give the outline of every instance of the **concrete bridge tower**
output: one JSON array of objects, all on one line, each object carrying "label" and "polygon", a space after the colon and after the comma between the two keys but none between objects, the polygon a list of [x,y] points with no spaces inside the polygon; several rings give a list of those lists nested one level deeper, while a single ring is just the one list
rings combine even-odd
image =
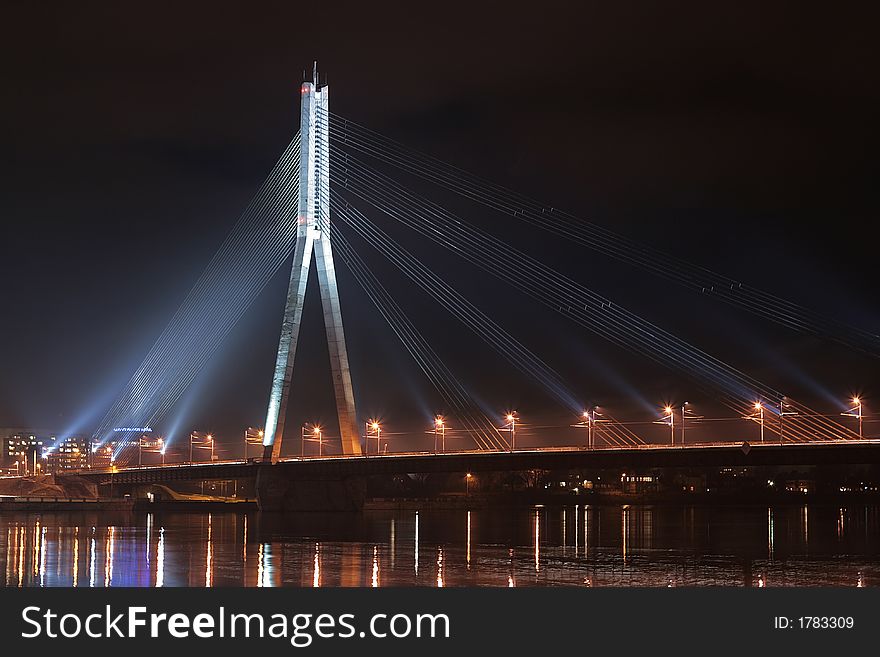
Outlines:
[{"label": "concrete bridge tower", "polygon": [[300,137],[301,149],[298,176],[299,195],[297,237],[276,362],[264,431],[264,458],[277,462],[280,456],[294,364],[311,261],[314,253],[329,352],[332,377],[343,453],[347,455],[361,455],[361,442],[346,346],[330,236],[330,142],[327,86],[319,87],[316,65],[312,82],[304,82],[301,87]]}]

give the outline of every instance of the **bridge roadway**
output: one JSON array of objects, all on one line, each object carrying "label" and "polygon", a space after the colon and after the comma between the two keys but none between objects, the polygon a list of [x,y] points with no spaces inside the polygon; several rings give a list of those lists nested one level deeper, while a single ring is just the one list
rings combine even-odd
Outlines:
[{"label": "bridge roadway", "polygon": [[[314,480],[416,473],[515,471],[534,469],[552,470],[586,468],[604,469],[627,468],[636,469],[690,467],[880,465],[880,440],[871,440],[777,444],[715,443],[677,447],[654,445],[624,448],[603,447],[589,450],[575,447],[532,449],[498,452],[476,451],[395,453],[354,457],[332,456],[281,459],[275,466],[283,476],[295,480]],[[160,483],[178,481],[225,480],[255,477],[260,467],[270,467],[261,461],[237,461],[133,467],[77,473],[97,482],[112,480],[120,484]]]}]

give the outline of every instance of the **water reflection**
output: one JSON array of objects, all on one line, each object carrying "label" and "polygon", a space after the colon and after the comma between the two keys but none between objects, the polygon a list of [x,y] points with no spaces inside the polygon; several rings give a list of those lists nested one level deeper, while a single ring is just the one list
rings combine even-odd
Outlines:
[{"label": "water reflection", "polygon": [[213,583],[213,548],[212,525],[212,514],[209,513],[207,517],[207,538],[206,542],[207,546],[205,576],[205,586],[208,588],[212,587]]},{"label": "water reflection", "polygon": [[536,508],[534,518],[534,566],[537,574],[540,570],[540,519],[541,515],[539,509]]},{"label": "water reflection", "polygon": [[584,508],[584,522],[583,520],[584,534],[583,538],[584,546],[584,556],[586,559],[589,555],[590,539],[590,506],[586,505]]},{"label": "water reflection", "polygon": [[72,587],[78,587],[79,565],[79,528],[78,526],[74,528],[74,539],[73,558]]},{"label": "water reflection", "polygon": [[315,542],[315,548],[313,564],[313,570],[312,587],[317,588],[321,586],[320,571],[320,544]]},{"label": "water reflection", "polygon": [[416,578],[418,578],[419,562],[419,513],[417,510],[415,514],[414,543],[414,570]]},{"label": "water reflection", "polygon": [[514,549],[509,547],[508,552],[509,563],[508,584],[509,588],[515,587],[515,577],[514,579],[515,568]]},{"label": "water reflection", "polygon": [[271,548],[271,544],[267,543],[260,543],[258,550],[258,567],[257,579],[259,587],[274,587],[274,577]]},{"label": "water reflection", "polygon": [[105,547],[104,585],[105,588],[111,586],[113,579],[113,565],[115,546],[115,540],[116,526],[111,526],[107,528]]},{"label": "water reflection", "polygon": [[444,588],[443,569],[443,548],[438,545],[437,552],[437,562],[436,560],[437,570],[436,583],[438,588]]},{"label": "water reflection", "polygon": [[155,587],[164,587],[165,557],[165,531],[164,527],[160,527],[157,549]]},{"label": "water reflection", "polygon": [[466,555],[467,569],[470,570],[471,558],[471,511],[467,511],[467,538]]},{"label": "water reflection", "polygon": [[395,518],[391,518],[390,525],[390,549],[391,567],[394,568],[396,559],[396,523]]},{"label": "water reflection", "polygon": [[46,559],[46,548],[47,544],[46,537],[47,529],[45,526],[41,528],[39,552],[40,554],[39,570],[40,582],[40,586],[45,586]]},{"label": "water reflection", "polygon": [[247,562],[247,555],[248,533],[248,516],[244,514],[243,519],[243,531],[242,554],[242,562],[245,563]]},{"label": "water reflection", "polygon": [[[454,511],[378,511],[359,514],[308,514],[280,517],[230,513],[195,515],[160,513],[109,518],[95,514],[16,514],[0,516],[0,572],[5,586],[438,586],[516,586],[525,582],[531,585],[603,586],[778,586],[801,585],[869,586],[880,580],[880,544],[874,539],[880,526],[878,507],[837,507],[805,506],[714,508],[688,507],[592,506]],[[423,550],[434,557],[426,569],[419,556]],[[397,556],[397,542],[412,546]]]},{"label": "water reflection", "polygon": [[809,509],[807,505],[803,505],[801,509],[801,522],[803,534],[803,543],[806,548],[809,544]]},{"label": "water reflection", "polygon": [[[96,579],[96,548],[95,527],[91,527],[90,554],[89,583],[89,588],[94,588]],[[22,586],[20,582],[18,586]]]}]

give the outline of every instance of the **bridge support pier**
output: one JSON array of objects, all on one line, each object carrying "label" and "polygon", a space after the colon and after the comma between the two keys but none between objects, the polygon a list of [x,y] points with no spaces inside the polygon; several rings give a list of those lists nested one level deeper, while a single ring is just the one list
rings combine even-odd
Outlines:
[{"label": "bridge support pier", "polygon": [[350,476],[329,477],[325,475],[313,478],[292,478],[285,467],[266,463],[259,466],[256,479],[256,493],[258,506],[261,511],[290,512],[298,511],[360,511],[363,507],[366,495],[366,477]]}]

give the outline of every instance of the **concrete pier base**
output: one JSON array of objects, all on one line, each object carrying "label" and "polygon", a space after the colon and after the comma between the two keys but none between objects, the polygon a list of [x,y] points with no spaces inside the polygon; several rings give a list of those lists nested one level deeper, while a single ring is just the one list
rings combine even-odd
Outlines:
[{"label": "concrete pier base", "polygon": [[258,508],[262,511],[296,512],[305,511],[360,511],[364,505],[366,494],[366,481],[365,477],[351,476],[335,478],[325,476],[318,479],[295,479],[290,477],[290,471],[282,465],[261,464],[256,477],[256,492]]}]

